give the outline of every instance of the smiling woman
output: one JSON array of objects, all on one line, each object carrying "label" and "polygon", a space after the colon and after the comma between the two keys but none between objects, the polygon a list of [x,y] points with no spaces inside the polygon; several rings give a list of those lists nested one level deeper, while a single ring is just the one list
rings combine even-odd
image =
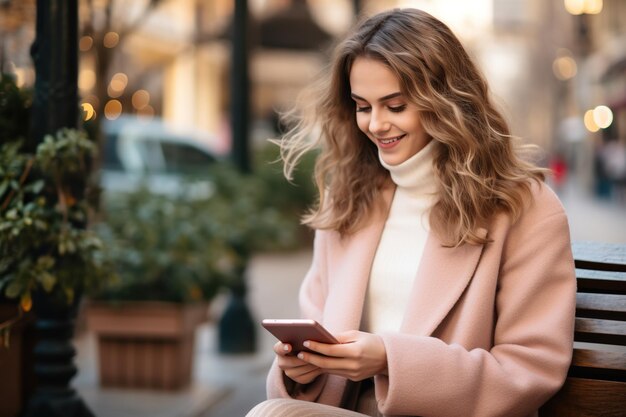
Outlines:
[{"label": "smiling woman", "polygon": [[329,69],[290,116],[296,118],[293,127],[280,142],[287,177],[306,150],[321,147],[315,172],[320,201],[303,221],[316,230],[313,263],[299,290],[302,318],[315,320],[329,330],[340,343],[305,342],[306,350],[293,357],[291,344],[279,342],[273,347],[277,356],[267,379],[268,400],[254,408],[248,416],[378,415],[441,416],[537,416],[537,411],[563,384],[571,358],[576,284],[566,216],[555,194],[543,182],[545,172],[522,157],[526,149],[511,136],[507,124],[490,100],[487,84],[454,34],[443,23],[419,9],[396,9],[364,19],[337,46]]},{"label": "smiling woman", "polygon": [[378,148],[381,159],[390,165],[397,165],[405,161],[425,147],[431,139],[424,130],[421,124],[419,110],[402,95],[397,77],[387,66],[376,60],[370,58],[360,57],[355,60],[350,73],[351,96],[356,104],[356,121],[359,128]]}]

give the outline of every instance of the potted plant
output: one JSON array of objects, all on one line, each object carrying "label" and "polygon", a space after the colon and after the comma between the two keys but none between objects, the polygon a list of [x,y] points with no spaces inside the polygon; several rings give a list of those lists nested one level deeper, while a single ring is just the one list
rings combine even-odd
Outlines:
[{"label": "potted plant", "polygon": [[[250,251],[261,246],[268,248],[289,245],[293,240],[294,221],[285,222],[285,217],[274,208],[259,206],[260,196],[269,191],[258,180],[240,174],[226,163],[219,162],[208,168],[202,181],[210,180],[212,192],[194,193],[196,180],[188,179],[175,194],[154,194],[145,189],[129,193],[103,193],[104,218],[98,230],[106,244],[108,261],[115,266],[116,278],[92,297],[86,309],[88,328],[96,333],[98,340],[100,380],[104,386],[124,386],[175,389],[190,383],[195,327],[207,312],[207,304],[219,290],[240,287]],[[142,361],[120,359],[125,353],[146,359]],[[165,352],[172,352],[175,357],[165,358]]]},{"label": "potted plant", "polygon": [[[88,226],[91,206],[86,193],[90,162],[96,149],[84,132],[76,129],[61,129],[38,145],[26,143],[29,114],[29,95],[18,89],[10,78],[3,75],[0,79],[0,125],[3,135],[0,145],[0,292],[14,312],[12,316],[1,319],[3,349],[14,349],[22,344],[18,338],[8,336],[20,336],[23,321],[13,319],[27,314],[31,309],[35,311],[38,340],[34,357],[23,358],[28,349],[23,349],[16,361],[29,361],[36,375],[8,376],[9,382],[37,378],[39,389],[54,386],[62,397],[72,401],[78,406],[82,404],[69,386],[69,381],[76,372],[72,359],[74,350],[71,344],[74,319],[81,294],[98,286],[108,275],[107,268],[102,256],[102,242]],[[20,402],[26,390],[25,385],[17,383],[25,388],[16,399]],[[17,371],[32,372],[17,365]],[[46,374],[37,370],[48,369]]]},{"label": "potted plant", "polygon": [[0,151],[0,235],[0,287],[8,298],[19,298],[22,309],[27,312],[32,308],[33,298],[42,291],[57,301],[73,305],[77,294],[94,289],[108,277],[108,271],[102,257],[102,243],[93,230],[87,227],[90,205],[80,184],[85,182],[77,179],[86,177],[88,172],[87,161],[95,151],[94,145],[81,130],[62,129],[54,136],[48,134],[33,156],[22,152],[22,141],[4,143]]},{"label": "potted plant", "polygon": [[189,384],[191,377],[195,329],[206,317],[209,302],[230,277],[232,260],[235,256],[230,248],[217,238],[212,224],[199,206],[199,201],[186,200],[180,196],[155,195],[144,189],[132,193],[103,195],[105,218],[98,228],[107,245],[107,258],[115,267],[115,278],[98,292],[92,295],[86,309],[87,327],[97,335],[100,384],[104,386],[168,389],[179,389]]}]

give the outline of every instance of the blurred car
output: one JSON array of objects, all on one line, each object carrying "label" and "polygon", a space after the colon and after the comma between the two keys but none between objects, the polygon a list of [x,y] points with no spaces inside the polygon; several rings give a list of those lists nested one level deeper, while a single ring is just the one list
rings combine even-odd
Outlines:
[{"label": "blurred car", "polygon": [[155,194],[179,194],[183,191],[196,198],[205,198],[212,193],[211,181],[208,175],[208,168],[222,157],[210,144],[215,143],[215,138],[205,133],[192,130],[182,130],[166,123],[161,119],[150,119],[124,115],[113,121],[108,120],[103,123],[103,132],[105,136],[104,154],[100,176],[100,182],[104,192],[132,192],[143,186]]}]

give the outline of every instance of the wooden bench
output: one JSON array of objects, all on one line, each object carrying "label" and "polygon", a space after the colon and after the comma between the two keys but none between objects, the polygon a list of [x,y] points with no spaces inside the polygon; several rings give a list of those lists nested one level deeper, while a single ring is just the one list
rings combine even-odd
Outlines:
[{"label": "wooden bench", "polygon": [[626,417],[626,244],[575,243],[573,247],[578,288],[577,293],[574,353],[566,382],[560,391],[546,404],[540,410],[539,417],[588,417],[593,416]]}]

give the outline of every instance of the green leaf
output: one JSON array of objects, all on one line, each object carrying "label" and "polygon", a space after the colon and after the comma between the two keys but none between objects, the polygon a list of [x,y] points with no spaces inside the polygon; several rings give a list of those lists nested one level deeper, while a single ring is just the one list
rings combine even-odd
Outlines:
[{"label": "green leaf", "polygon": [[16,220],[18,217],[18,213],[16,209],[11,209],[6,213],[5,217],[10,220]]},{"label": "green leaf", "polygon": [[42,180],[38,180],[31,185],[32,192],[36,194],[40,193],[43,188],[44,188],[45,182]]},{"label": "green leaf", "polygon": [[1,184],[0,182],[0,196],[4,195],[9,186],[9,182],[8,180],[4,180]]},{"label": "green leaf", "polygon": [[17,283],[19,282],[13,281],[6,287],[5,291],[5,295],[10,298],[17,298],[20,294],[22,290],[21,284]]},{"label": "green leaf", "polygon": [[49,269],[53,267],[55,263],[55,259],[51,256],[45,255],[44,256],[40,256],[37,260],[37,266],[42,269]]},{"label": "green leaf", "polygon": [[57,281],[57,278],[53,275],[46,271],[44,271],[39,275],[38,279],[45,291],[49,293],[51,292],[53,288]]}]

